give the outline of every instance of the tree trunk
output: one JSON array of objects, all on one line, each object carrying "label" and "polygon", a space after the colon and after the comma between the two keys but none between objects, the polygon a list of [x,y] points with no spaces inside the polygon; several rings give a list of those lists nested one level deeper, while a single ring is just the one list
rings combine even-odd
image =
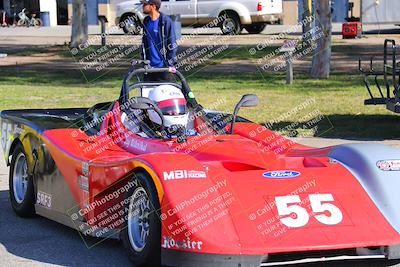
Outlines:
[{"label": "tree trunk", "polygon": [[[303,34],[310,31],[312,26],[312,23],[310,18],[312,14],[312,0],[302,0],[303,7],[302,18],[302,23],[303,21],[302,28]],[[308,21],[310,22],[305,22]],[[302,40],[305,41],[307,40]]]},{"label": "tree trunk", "polygon": [[80,45],[85,43],[88,39],[88,28],[87,11],[86,0],[73,0],[73,6],[72,27],[71,42],[70,47],[73,48],[78,48],[79,46]]},{"label": "tree trunk", "polygon": [[314,35],[316,39],[317,46],[313,56],[311,70],[310,74],[312,78],[329,78],[330,71],[331,49],[332,25],[330,0],[316,0],[315,24]]}]

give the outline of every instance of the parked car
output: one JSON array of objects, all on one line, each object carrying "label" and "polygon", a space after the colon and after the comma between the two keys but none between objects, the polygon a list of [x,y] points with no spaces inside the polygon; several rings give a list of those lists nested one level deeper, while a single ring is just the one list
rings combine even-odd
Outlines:
[{"label": "parked car", "polygon": [[[231,1],[221,0],[208,0],[202,1],[198,0],[162,1],[161,11],[169,15],[181,15],[182,26],[200,27],[208,24],[219,18],[218,22],[215,26],[221,27],[223,34],[240,34],[244,27],[249,33],[256,34],[261,33],[265,28],[267,23],[276,23],[280,21],[282,12],[282,0],[235,0]],[[142,11],[142,4],[137,0],[123,2],[117,5],[117,12],[116,25],[119,24],[125,33],[138,34],[141,32],[141,23],[144,19],[144,15]]]}]

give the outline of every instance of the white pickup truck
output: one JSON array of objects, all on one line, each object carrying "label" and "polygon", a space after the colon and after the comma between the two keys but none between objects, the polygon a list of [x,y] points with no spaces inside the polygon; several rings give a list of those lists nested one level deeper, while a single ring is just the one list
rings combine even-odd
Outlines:
[{"label": "white pickup truck", "polygon": [[[220,27],[223,34],[240,34],[244,27],[249,33],[256,34],[260,33],[264,30],[267,23],[275,23],[281,20],[282,12],[282,0],[162,0],[162,5],[160,10],[167,15],[180,15],[182,26],[200,27],[211,23],[217,19],[218,23],[215,25]],[[141,32],[141,23],[144,19],[144,15],[142,11],[142,4],[137,0],[123,2],[117,5],[117,12],[116,25],[120,25],[123,29],[125,33],[138,34]]]}]

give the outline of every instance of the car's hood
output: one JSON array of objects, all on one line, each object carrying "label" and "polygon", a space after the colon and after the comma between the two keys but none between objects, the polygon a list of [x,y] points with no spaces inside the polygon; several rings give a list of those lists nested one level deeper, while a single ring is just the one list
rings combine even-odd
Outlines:
[{"label": "car's hood", "polygon": [[[278,157],[274,162],[266,162],[265,169],[252,169],[244,170],[233,165],[225,166],[223,162],[212,162],[204,163],[208,171],[206,179],[180,179],[164,182],[165,196],[162,207],[166,227],[163,229],[164,247],[171,249],[181,249],[183,248],[170,245],[184,240],[202,244],[201,251],[206,253],[259,254],[313,250],[334,249],[390,245],[400,242],[400,236],[386,220],[355,177],[342,165],[327,158]],[[245,150],[235,158],[250,157]]]},{"label": "car's hood", "polygon": [[[265,131],[253,138],[246,134],[256,130],[243,125],[238,125],[239,135],[224,136],[202,137],[192,143],[193,149],[189,148],[191,144],[184,144],[178,152],[188,155],[187,162],[195,158],[199,164],[193,169],[198,170],[204,168],[207,172],[207,179],[191,179],[187,177],[181,179],[164,181],[165,198],[163,208],[167,222],[163,236],[177,240],[187,238],[203,242],[203,252],[214,253],[264,254],[278,252],[348,248],[387,245],[400,243],[400,235],[383,215],[366,191],[359,179],[340,162],[328,157],[334,148],[319,149],[315,150],[298,145],[269,131]],[[194,164],[188,163],[186,169]],[[181,163],[186,161],[177,159]]]}]

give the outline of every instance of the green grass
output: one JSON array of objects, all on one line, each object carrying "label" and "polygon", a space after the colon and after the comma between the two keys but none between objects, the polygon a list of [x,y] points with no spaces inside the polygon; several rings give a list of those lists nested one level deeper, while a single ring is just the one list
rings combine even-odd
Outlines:
[{"label": "green grass", "polygon": [[[232,111],[237,102],[243,94],[253,93],[259,95],[260,105],[255,108],[243,108],[240,115],[260,123],[267,123],[272,122],[273,129],[278,130],[286,129],[290,125],[297,122],[307,122],[317,117],[322,116],[316,125],[318,129],[315,133],[309,130],[302,129],[305,124],[295,125],[296,134],[312,134],[316,136],[331,137],[384,139],[393,138],[400,138],[400,117],[389,112],[384,107],[374,106],[367,107],[362,104],[367,95],[360,76],[356,74],[333,74],[329,80],[311,80],[305,75],[296,75],[294,85],[288,87],[284,82],[284,75],[274,73],[268,74],[252,73],[226,74],[206,73],[193,74],[187,78],[198,100],[203,106],[225,111]],[[112,72],[88,84],[80,71],[39,73],[34,71],[22,71],[17,74],[3,69],[0,78],[0,109],[56,108],[75,107],[90,107],[96,103],[112,100],[118,98],[123,74],[121,70]],[[304,108],[298,108],[308,102]]]}]

